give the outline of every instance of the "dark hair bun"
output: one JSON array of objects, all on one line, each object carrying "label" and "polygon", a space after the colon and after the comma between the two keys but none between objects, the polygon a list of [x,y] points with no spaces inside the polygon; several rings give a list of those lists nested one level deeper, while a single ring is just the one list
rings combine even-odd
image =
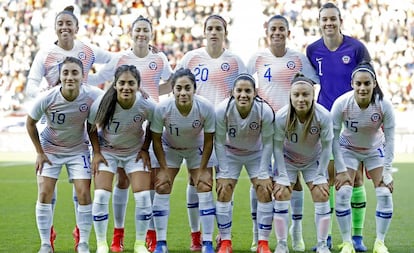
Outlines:
[{"label": "dark hair bun", "polygon": [[64,11],[72,12],[73,14],[74,10],[74,6],[68,6],[64,8]]}]

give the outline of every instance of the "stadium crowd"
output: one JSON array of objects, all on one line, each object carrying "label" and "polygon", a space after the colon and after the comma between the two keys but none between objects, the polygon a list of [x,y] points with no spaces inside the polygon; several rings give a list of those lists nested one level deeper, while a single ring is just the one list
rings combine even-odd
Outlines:
[{"label": "stadium crowd", "polygon": [[[217,13],[226,18],[230,26],[235,18],[242,18],[232,11],[232,1],[176,0],[74,0],[73,3],[77,5],[81,28],[78,34],[78,39],[95,44],[104,49],[115,52],[131,47],[129,33],[131,21],[139,15],[150,17],[155,29],[153,44],[165,53],[173,67],[179,62],[185,52],[200,47],[203,43],[202,23],[209,14]],[[414,5],[413,1],[387,0],[343,0],[336,2],[341,9],[344,22],[342,28],[344,33],[362,40],[366,45],[373,59],[375,68],[378,74],[379,83],[387,96],[391,98],[394,106],[400,110],[411,110],[414,104],[414,39]],[[0,115],[20,111],[26,99],[24,93],[28,73],[34,56],[42,44],[44,39],[48,40],[54,25],[51,21],[56,13],[62,10],[64,6],[57,6],[60,1],[34,0],[8,0],[0,3],[0,46],[1,50],[0,75]],[[278,13],[288,18],[291,25],[290,44],[304,52],[307,45],[320,37],[317,24],[318,10],[323,1],[317,0],[283,0],[279,1],[261,0],[264,16],[270,16]],[[265,38],[258,38],[258,47],[264,47]]]}]

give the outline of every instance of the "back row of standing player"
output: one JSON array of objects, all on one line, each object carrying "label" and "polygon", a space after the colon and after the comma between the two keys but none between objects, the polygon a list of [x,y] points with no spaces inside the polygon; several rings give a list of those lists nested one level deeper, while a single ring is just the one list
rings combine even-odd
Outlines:
[{"label": "back row of standing player", "polygon": [[[340,11],[333,5],[325,4],[320,11],[320,19],[323,38],[308,48],[308,56],[315,70],[309,63],[305,56],[286,47],[286,40],[290,34],[287,20],[280,16],[274,16],[268,21],[266,31],[270,47],[254,55],[248,64],[247,71],[252,74],[258,73],[259,93],[277,111],[283,106],[289,104],[289,95],[294,75],[300,72],[318,82],[315,72],[321,77],[321,91],[317,101],[329,109],[336,97],[350,89],[352,71],[358,63],[369,59],[368,53],[361,43],[340,33]],[[98,82],[111,79],[117,67],[124,65],[135,65],[139,70],[141,87],[157,100],[160,90],[158,86],[160,79],[168,80],[172,72],[163,53],[155,53],[149,50],[149,45],[152,35],[152,25],[148,19],[140,17],[133,23],[131,35],[135,45],[132,49],[109,58],[98,49],[90,49],[87,45],[77,46],[82,43],[74,39],[77,29],[77,18],[67,9],[56,17],[56,29],[58,41],[53,50],[36,58],[29,77],[30,81],[37,81],[43,76],[49,77],[48,83],[52,86],[57,83],[58,71],[55,64],[60,64],[63,57],[70,55],[83,60],[85,78],[94,59],[98,63],[102,53],[101,62],[108,62],[107,66],[99,75],[88,77],[88,83]],[[240,59],[222,47],[227,34],[227,23],[219,16],[213,15],[206,20],[204,30],[207,42],[206,47],[188,52],[177,68],[183,67],[191,69],[197,85],[197,93],[203,96],[216,105],[227,97],[237,76],[246,71]],[[203,228],[203,252],[210,252],[213,228],[211,223],[214,206],[211,192],[212,182],[211,168],[203,161],[202,166],[210,168],[204,176],[190,171],[190,183],[187,189],[189,215],[193,241],[191,247],[194,251],[201,249],[200,230],[198,219],[198,206],[202,212],[201,221]],[[95,227],[99,250],[100,245],[103,252],[107,252],[106,233],[109,197],[112,190],[113,166],[109,166],[112,170],[98,173],[95,178],[95,197],[92,211],[95,221]],[[222,238],[219,250],[226,250],[231,247],[228,218],[229,206],[232,195],[228,193],[228,189],[233,189],[237,180],[233,174],[228,181],[217,178],[218,190],[223,189],[224,195],[218,194],[217,209],[217,218]],[[115,187],[114,200],[115,228],[115,234],[110,250],[117,252],[122,249],[123,231],[126,202],[128,198],[127,192],[128,181],[125,173],[120,176],[124,183],[123,187]],[[165,216],[162,210],[155,211],[156,207],[169,202],[166,196],[170,192],[174,175],[165,176],[168,180],[161,180],[163,173],[157,174],[158,189],[154,199],[154,219],[157,224],[157,217]],[[132,181],[132,187],[136,201],[136,210],[145,210],[152,197],[149,190],[153,187],[144,183],[152,180],[142,180],[141,173],[136,181]],[[323,79],[332,72],[330,67],[345,65],[351,68],[344,73],[349,73],[345,78],[349,80],[346,84],[347,88],[332,96],[338,89],[326,90],[333,85],[323,85],[332,81]],[[158,248],[151,240],[147,243],[151,251],[165,252],[166,230],[165,222],[158,217],[157,236]],[[263,232],[263,225],[254,236],[254,244],[261,241],[257,250],[261,252],[267,247],[268,232]],[[271,210],[262,205],[269,201],[262,192],[259,196],[259,208],[252,208],[253,217],[257,213],[260,225],[263,210]],[[90,207],[90,201],[83,190],[83,195],[78,196],[79,206],[77,210],[84,210]],[[157,159],[152,159],[153,163],[159,160],[160,173],[166,165],[160,157],[160,146],[155,146],[158,137],[155,133],[154,148]],[[324,53],[328,49],[335,52],[341,51],[340,63],[328,62],[329,56]],[[46,191],[55,188],[53,184],[46,189],[40,188],[38,204],[52,203],[52,194],[45,199],[40,198],[42,190]],[[286,245],[286,238],[284,234],[277,234],[281,253]],[[43,245],[48,240],[52,231],[40,230]],[[86,231],[81,229],[78,243],[82,245],[86,242]],[[320,244],[319,251],[326,245],[326,236],[322,235],[317,237]],[[137,226],[137,241],[143,240],[142,226]],[[315,205],[315,211],[325,214],[326,202],[323,198],[324,205],[318,209]],[[251,180],[256,189],[252,191],[253,198],[258,186],[264,186]],[[286,192],[275,199],[289,199]],[[274,209],[284,211],[286,203]],[[256,83],[246,75],[245,82]],[[127,171],[125,163],[118,172]],[[166,183],[167,187],[159,187],[162,182]],[[310,84],[310,79],[300,81]],[[344,242],[352,241],[345,236]],[[356,123],[352,123],[352,127],[356,129]],[[80,224],[78,216],[77,212],[77,225]],[[172,131],[177,128],[170,125]],[[90,189],[84,185],[81,189]],[[338,74],[342,71],[332,71]],[[134,246],[139,249],[139,243]],[[343,80],[339,77],[334,80]]]}]

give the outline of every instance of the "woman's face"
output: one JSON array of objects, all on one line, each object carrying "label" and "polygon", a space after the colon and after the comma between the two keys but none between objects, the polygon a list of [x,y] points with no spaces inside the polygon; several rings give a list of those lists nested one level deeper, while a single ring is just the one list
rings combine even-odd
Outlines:
[{"label": "woman's face", "polygon": [[62,65],[62,67],[60,73],[60,78],[62,85],[62,89],[67,91],[71,91],[78,90],[82,82],[83,76],[82,70],[80,66],[76,63],[72,62],[67,62]]},{"label": "woman's face", "polygon": [[235,84],[235,85],[232,91],[232,94],[235,99],[237,109],[241,112],[245,112],[248,110],[249,112],[251,108],[256,94],[254,86],[250,81],[246,80],[238,80]]},{"label": "woman's face", "polygon": [[147,21],[141,20],[135,23],[133,28],[132,29],[132,38],[135,44],[135,46],[148,48],[148,45],[152,39],[152,31],[151,26]]},{"label": "woman's face", "polygon": [[340,34],[340,29],[342,21],[339,15],[339,13],[337,9],[333,8],[326,8],[320,11],[319,24],[321,32],[324,37],[332,37],[339,36]]},{"label": "woman's face", "polygon": [[191,80],[191,79],[186,76],[182,76],[182,77],[177,78],[175,84],[173,88],[173,93],[175,97],[176,105],[179,107],[183,107],[192,106],[193,97],[195,92],[194,85],[194,84]]},{"label": "woman's face", "polygon": [[272,19],[268,24],[266,32],[269,46],[284,46],[286,45],[286,41],[289,36],[290,32],[286,23],[283,19]]},{"label": "woman's face", "polygon": [[70,14],[66,14],[64,13],[59,15],[56,19],[55,24],[55,31],[58,37],[58,41],[73,41],[75,38],[75,36],[78,31],[78,27],[75,19]]},{"label": "woman's face", "polygon": [[369,104],[371,100],[376,83],[373,77],[369,72],[363,71],[359,71],[354,74],[351,85],[353,87],[354,91],[354,96],[356,101],[360,106],[361,107],[367,107]]},{"label": "woman's face", "polygon": [[210,18],[207,22],[205,26],[205,30],[204,31],[207,42],[208,45],[213,46],[222,47],[226,37],[227,33],[223,24],[221,20],[214,18]]},{"label": "woman's face", "polygon": [[299,81],[299,82],[294,83],[291,88],[290,97],[291,103],[297,115],[301,116],[302,115],[306,115],[310,110],[311,109],[314,97],[314,91],[313,86],[303,81]]},{"label": "woman's face", "polygon": [[136,79],[132,73],[128,71],[126,71],[122,73],[116,81],[115,86],[116,91],[117,89],[117,100],[118,102],[135,100],[137,90],[139,89],[138,83]]}]

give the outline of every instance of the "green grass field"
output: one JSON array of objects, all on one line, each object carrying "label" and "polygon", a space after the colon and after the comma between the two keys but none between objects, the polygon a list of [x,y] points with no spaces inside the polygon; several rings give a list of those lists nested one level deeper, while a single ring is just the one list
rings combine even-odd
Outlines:
[{"label": "green grass field", "polygon": [[[2,241],[0,248],[0,252],[25,253],[37,252],[40,242],[35,220],[35,205],[37,193],[36,177],[33,166],[34,154],[30,153],[2,153],[0,157],[0,182],[1,202],[0,237]],[[411,184],[414,177],[414,158],[411,154],[404,156],[397,156],[394,166],[400,170],[394,174],[395,183],[394,200],[394,217],[386,241],[389,251],[395,253],[405,253],[414,252],[414,243],[413,236],[414,221],[410,214],[414,208],[414,203],[411,198]],[[172,194],[171,209],[168,234],[168,245],[171,253],[181,253],[190,252],[188,248],[190,243],[185,200],[186,171],[182,170],[176,180]],[[58,198],[54,221],[55,227],[58,234],[55,247],[57,253],[73,252],[73,241],[71,233],[75,224],[72,199],[72,185],[68,183],[66,173],[63,172],[58,183]],[[244,172],[236,188],[234,209],[233,232],[233,252],[248,253],[251,241],[251,226],[249,200],[249,191],[250,183]],[[366,245],[371,253],[375,236],[375,219],[374,215],[376,202],[372,183],[366,180],[368,198],[367,205],[367,213],[364,232]],[[316,240],[313,219],[313,208],[308,190],[305,190],[305,207],[303,224],[306,247],[309,253]],[[130,193],[126,225],[125,252],[133,252],[133,245],[135,237],[134,228],[134,201]],[[334,218],[333,233],[334,246],[340,244],[340,237],[335,219]],[[95,251],[96,247],[94,231],[92,230],[90,242],[91,252]],[[270,244],[273,251],[276,243],[274,232],[272,231]],[[108,240],[110,244],[113,223],[111,219],[109,223]],[[339,252],[335,246],[333,252]]]}]

